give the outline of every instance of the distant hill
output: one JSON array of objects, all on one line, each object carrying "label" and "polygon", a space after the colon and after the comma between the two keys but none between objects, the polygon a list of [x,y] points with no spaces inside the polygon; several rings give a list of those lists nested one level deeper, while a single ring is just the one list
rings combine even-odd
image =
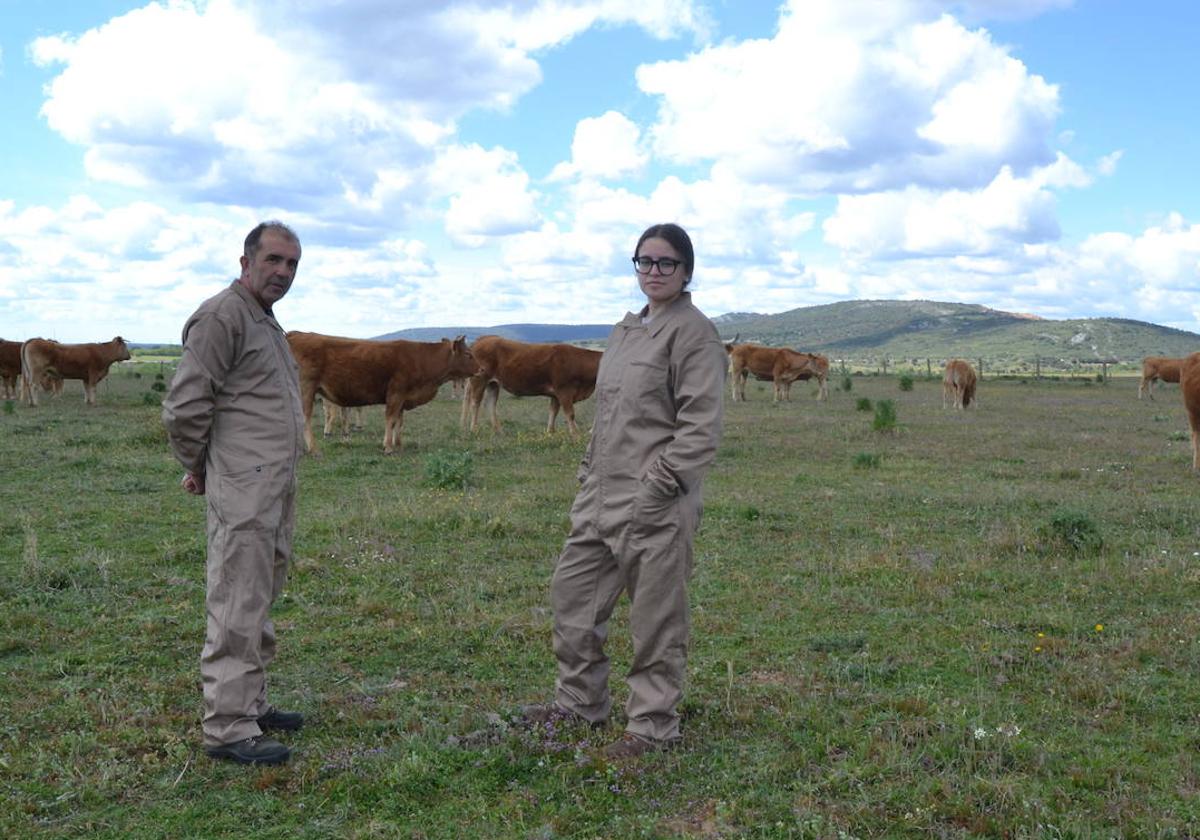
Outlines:
[{"label": "distant hill", "polygon": [[437,341],[444,337],[449,338],[464,334],[470,342],[482,335],[498,335],[513,340],[529,342],[575,342],[604,341],[611,331],[613,324],[558,325],[554,324],[508,324],[488,327],[452,327],[412,328],[374,337],[379,340],[401,339],[415,341]]},{"label": "distant hill", "polygon": [[1112,318],[1054,320],[996,310],[979,305],[925,301],[866,300],[799,308],[776,314],[721,318],[717,328],[726,341],[738,334],[741,340],[847,357],[886,356],[894,359],[961,356],[971,358],[1031,360],[1036,357],[1066,361],[1114,360],[1124,362],[1140,361],[1146,355],[1182,356],[1200,349],[1200,334],[1128,319]]}]

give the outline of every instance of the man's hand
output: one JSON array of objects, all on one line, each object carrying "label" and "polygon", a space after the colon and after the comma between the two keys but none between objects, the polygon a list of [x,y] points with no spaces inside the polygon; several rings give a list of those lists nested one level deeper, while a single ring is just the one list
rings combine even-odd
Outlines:
[{"label": "man's hand", "polygon": [[205,495],[205,477],[202,475],[197,475],[189,472],[184,475],[180,485],[189,493],[196,495]]}]

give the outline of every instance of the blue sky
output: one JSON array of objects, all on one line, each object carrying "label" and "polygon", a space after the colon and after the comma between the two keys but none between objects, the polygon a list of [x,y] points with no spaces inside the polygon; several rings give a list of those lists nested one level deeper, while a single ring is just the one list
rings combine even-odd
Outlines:
[{"label": "blue sky", "polygon": [[236,276],[241,238],[259,218],[280,217],[297,229],[304,245],[300,275],[276,311],[285,327],[363,338],[413,326],[483,326],[516,322],[611,323],[641,303],[627,260],[639,232],[652,222],[678,221],[691,231],[697,252],[694,300],[711,316],[733,311],[773,312],[849,299],[925,299],[974,303],[1051,318],[1117,316],[1200,331],[1200,169],[1194,163],[1197,5],[1105,0],[791,0],[516,0],[512,3],[354,0],[174,0],[164,3],[0,1],[0,337],[175,342],[188,313]]}]

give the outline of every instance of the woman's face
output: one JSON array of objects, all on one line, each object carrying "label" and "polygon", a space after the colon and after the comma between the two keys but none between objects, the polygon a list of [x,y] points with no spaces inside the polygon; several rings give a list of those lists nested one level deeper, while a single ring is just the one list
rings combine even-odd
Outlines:
[{"label": "woman's face", "polygon": [[664,275],[658,265],[653,265],[648,274],[636,273],[641,289],[649,301],[651,310],[658,310],[675,300],[682,291],[684,282],[688,279],[681,256],[665,239],[654,237],[644,240],[636,255],[639,258],[648,258],[655,261],[664,258],[675,260],[678,264],[670,275]]}]

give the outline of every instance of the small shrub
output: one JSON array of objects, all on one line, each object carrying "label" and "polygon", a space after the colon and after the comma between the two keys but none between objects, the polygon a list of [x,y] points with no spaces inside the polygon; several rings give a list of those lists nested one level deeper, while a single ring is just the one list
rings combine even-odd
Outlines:
[{"label": "small shrub", "polygon": [[160,379],[152,383],[150,387],[152,391],[161,393],[166,391],[166,386],[164,382]]},{"label": "small shrub", "polygon": [[470,451],[456,452],[437,451],[431,454],[425,464],[425,477],[427,485],[446,490],[465,490],[470,484],[473,473],[473,456]]},{"label": "small shrub", "polygon": [[910,375],[906,374],[901,376],[900,375],[898,382],[900,390],[907,392],[912,391],[914,386],[914,378]]},{"label": "small shrub", "polygon": [[751,505],[740,508],[737,512],[738,517],[747,521],[756,521],[761,517],[761,513],[757,507]]},{"label": "small shrub", "polygon": [[881,461],[879,454],[872,453],[860,452],[853,457],[853,466],[858,469],[870,469],[879,468]]},{"label": "small shrub", "polygon": [[856,402],[856,411],[868,412],[872,410],[872,402],[869,398],[861,397]]},{"label": "small shrub", "polygon": [[142,401],[144,405],[151,406],[161,406],[161,399],[159,395],[151,390],[143,394]]},{"label": "small shrub", "polygon": [[155,374],[155,380],[158,382],[162,382],[165,378],[163,372],[159,372]]},{"label": "small shrub", "polygon": [[875,404],[875,414],[873,424],[874,430],[881,432],[889,432],[895,429],[897,422],[897,414],[894,401],[890,400],[881,400]]},{"label": "small shrub", "polygon": [[15,410],[15,402],[10,399],[5,401],[3,408],[4,415],[10,415],[14,414]]},{"label": "small shrub", "polygon": [[1170,420],[1169,416],[1160,414],[1155,414],[1152,419],[1155,422],[1166,422]]},{"label": "small shrub", "polygon": [[845,392],[849,392],[852,390],[853,384],[851,377],[849,375],[845,375],[842,379],[841,386],[841,390]]},{"label": "small shrub", "polygon": [[1185,441],[1189,440],[1190,436],[1189,432],[1180,430],[1178,430],[1171,433],[1168,437],[1169,440],[1174,441]]},{"label": "small shrub", "polygon": [[1069,509],[1062,509],[1053,515],[1041,530],[1043,537],[1052,543],[1076,553],[1092,553],[1098,551],[1104,543],[1099,528],[1091,517],[1085,512]]}]

